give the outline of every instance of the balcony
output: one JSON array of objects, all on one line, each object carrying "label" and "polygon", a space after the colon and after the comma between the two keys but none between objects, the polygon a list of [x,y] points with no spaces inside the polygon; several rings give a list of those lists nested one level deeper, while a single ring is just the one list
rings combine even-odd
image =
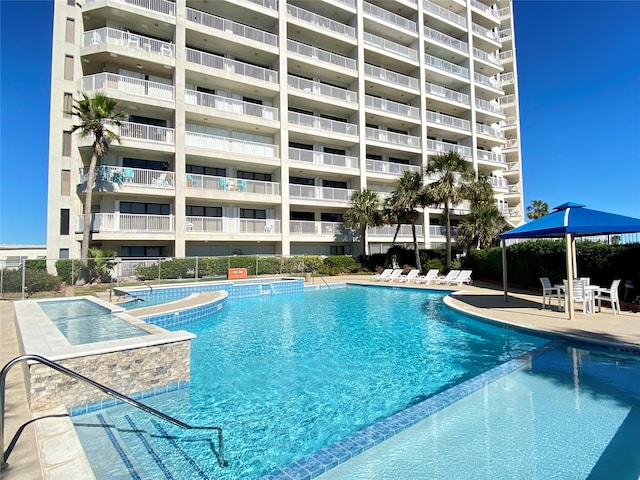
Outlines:
[{"label": "balcony", "polygon": [[[175,185],[175,176],[174,172],[126,167],[105,165],[101,165],[96,168],[96,175],[95,180],[97,188],[102,184],[110,184],[112,188],[119,187],[119,191],[123,191],[130,187],[141,187],[159,189],[173,189]],[[84,168],[80,170],[80,182],[83,183],[87,181],[88,168]]]},{"label": "balcony", "polygon": [[420,137],[414,136],[383,130],[367,127],[365,132],[367,140],[371,140],[397,146],[402,147],[417,148],[418,150],[421,146],[421,141]]},{"label": "balcony", "polygon": [[[150,12],[155,12],[175,17],[176,13],[175,8],[175,2],[164,0],[110,0],[113,2],[117,2],[147,10]],[[85,0],[84,4],[86,10],[89,10],[97,0]]]},{"label": "balcony", "polygon": [[289,223],[289,231],[292,236],[305,236],[312,237],[309,239],[314,239],[319,236],[327,236],[333,239],[336,237],[343,237],[339,240],[346,241],[354,241],[352,232],[346,228],[344,224],[340,222],[312,221],[301,221],[291,220]]},{"label": "balcony", "polygon": [[357,71],[357,65],[354,59],[340,55],[289,39],[287,43],[288,52],[300,55],[307,58],[310,62],[315,63],[319,62],[328,64],[332,68],[338,67],[353,71]]},{"label": "balcony", "polygon": [[399,87],[408,88],[414,90],[418,90],[419,88],[418,79],[389,70],[368,64],[365,64],[365,76],[374,80],[381,80],[398,86]]},{"label": "balcony", "polygon": [[261,118],[267,120],[278,120],[279,113],[277,108],[262,105],[222,96],[205,93],[187,89],[185,92],[185,103],[200,106],[212,108],[231,113],[242,115],[246,115]]},{"label": "balcony", "polygon": [[305,79],[291,75],[288,75],[288,84],[289,88],[297,90],[307,94],[320,95],[332,100],[338,100],[354,104],[357,104],[357,92],[342,88],[336,87],[319,82]]},{"label": "balcony", "polygon": [[454,13],[449,10],[438,5],[428,0],[423,0],[423,8],[433,14],[452,23],[456,24],[465,28],[467,24],[465,18],[460,15]]},{"label": "balcony", "polygon": [[499,153],[483,150],[476,150],[476,153],[478,161],[482,161],[491,163],[498,164],[506,165],[506,159],[505,155]]},{"label": "balcony", "polygon": [[465,79],[469,79],[469,69],[441,59],[425,53],[425,61],[427,65],[434,68]]},{"label": "balcony", "polygon": [[488,101],[476,97],[475,104],[478,109],[493,113],[499,115],[503,115],[504,113],[503,109],[500,105],[496,105]]},{"label": "balcony", "polygon": [[230,153],[236,153],[246,155],[277,158],[279,155],[279,149],[278,145],[235,139],[236,138],[204,134],[191,131],[185,131],[185,145],[188,147],[193,147]]},{"label": "balcony", "polygon": [[387,23],[404,30],[415,33],[417,32],[417,24],[413,21],[372,4],[365,1],[363,3],[363,13],[379,20],[384,23]]},{"label": "balcony", "polygon": [[508,193],[511,194],[519,194],[520,192],[520,185],[518,184],[509,184],[508,187]]},{"label": "balcony", "polygon": [[507,51],[501,52],[499,54],[499,59],[502,65],[513,61],[513,53],[512,49]]},{"label": "balcony", "polygon": [[[117,213],[98,213],[92,214],[91,231],[96,233],[109,232],[153,233],[171,233],[175,231],[175,217],[172,215],[154,215],[132,214]],[[78,215],[78,220],[76,233],[81,233],[83,230],[84,215]]]},{"label": "balcony", "polygon": [[376,97],[369,95],[365,95],[365,106],[372,109],[385,113],[395,114],[399,116],[405,117],[417,120],[420,118],[419,108],[408,105]]},{"label": "balcony", "polygon": [[510,106],[514,106],[516,103],[516,99],[515,94],[512,94],[501,97],[500,96],[497,100],[499,104],[503,107]]},{"label": "balcony", "polygon": [[457,39],[439,31],[433,29],[425,25],[424,30],[425,36],[436,42],[447,46],[457,50],[464,53],[468,53],[468,45],[467,43]]},{"label": "balcony", "polygon": [[327,34],[332,36],[336,34],[345,36],[355,40],[356,36],[356,29],[350,26],[320,15],[314,13],[292,5],[287,4],[287,12],[289,16],[307,23],[322,30],[327,30]]},{"label": "balcony", "polygon": [[393,176],[400,177],[407,171],[418,173],[421,173],[422,169],[420,166],[383,161],[378,160],[366,159],[366,171],[370,173],[388,174]]},{"label": "balcony", "polygon": [[278,84],[278,72],[257,66],[234,60],[218,55],[189,48],[186,48],[186,58],[187,62],[199,65],[229,73],[247,77],[247,82],[251,83],[255,79],[275,84]]},{"label": "balcony", "polygon": [[484,124],[476,123],[476,133],[499,139],[504,139],[506,134],[500,129],[494,128]]},{"label": "balcony", "polygon": [[416,62],[418,58],[418,54],[417,50],[369,33],[364,31],[364,41],[365,45],[375,47],[382,50],[387,53],[399,56],[412,61]]},{"label": "balcony", "polygon": [[502,147],[503,150],[510,149],[515,149],[519,147],[519,143],[517,139],[509,139],[506,144]]},{"label": "balcony", "polygon": [[466,105],[470,105],[469,95],[437,85],[427,82],[426,85],[426,93],[443,98]]},{"label": "balcony", "polygon": [[510,39],[512,36],[512,29],[510,28],[506,28],[508,29],[504,29],[500,30],[499,35],[500,40],[503,42],[508,39]]},{"label": "balcony", "polygon": [[[130,122],[126,121],[122,121],[119,127],[114,125],[113,122],[106,121],[105,125],[124,140],[133,140],[145,142],[151,142],[159,144],[174,145],[175,131],[171,128],[150,125]],[[91,145],[91,140],[86,144]]]},{"label": "balcony", "polygon": [[[446,225],[429,225],[429,237],[446,237]],[[452,240],[457,239],[457,227],[453,226],[450,229],[450,233]]]},{"label": "balcony", "polygon": [[359,162],[357,157],[333,154],[317,151],[306,150],[294,148],[289,148],[289,161],[297,161],[327,166],[355,169],[359,169]]},{"label": "balcony", "polygon": [[250,2],[268,9],[277,11],[278,10],[278,6],[277,0],[247,0],[250,1]]},{"label": "balcony", "polygon": [[289,184],[289,194],[291,198],[309,200],[316,200],[345,203],[348,202],[351,196],[355,190],[334,188],[330,187],[324,187],[305,185]]},{"label": "balcony", "polygon": [[461,145],[453,144],[446,142],[428,139],[427,142],[427,148],[429,152],[437,153],[452,152],[456,152],[463,156],[471,158],[471,147]]},{"label": "balcony", "polygon": [[498,90],[501,90],[501,86],[500,82],[493,77],[491,77],[475,72],[474,73],[474,78],[475,82],[484,86]]},{"label": "balcony", "polygon": [[470,0],[470,3],[473,7],[478,9],[484,13],[497,19],[500,17],[498,11],[484,4],[477,0]]},{"label": "balcony", "polygon": [[471,122],[460,118],[448,115],[436,113],[437,112],[426,111],[426,118],[427,122],[467,131],[470,132],[471,130]]},{"label": "balcony", "polygon": [[495,31],[491,29],[488,29],[478,24],[472,23],[472,32],[486,39],[492,40],[494,42],[498,43],[500,42],[499,38],[499,34]]},{"label": "balcony", "polygon": [[494,55],[477,48],[474,48],[473,51],[474,57],[496,66],[501,67],[501,63],[499,59]]},{"label": "balcony", "polygon": [[196,23],[209,28],[235,35],[243,39],[241,43],[246,43],[246,40],[253,41],[267,45],[276,47],[278,44],[278,36],[274,34],[242,24],[198,10],[187,7],[186,12],[186,19],[191,22]]},{"label": "balcony", "polygon": [[303,114],[295,112],[288,112],[288,120],[290,124],[338,134],[358,136],[358,126],[355,124],[327,119],[313,115]]},{"label": "balcony", "polygon": [[120,46],[126,49],[128,53],[138,56],[141,53],[157,55],[174,58],[175,56],[175,47],[172,43],[148,37],[109,27],[106,27],[89,31],[83,34],[83,47],[106,44]]},{"label": "balcony", "polygon": [[495,188],[500,189],[507,189],[508,187],[508,183],[506,179],[500,177],[490,176],[487,179],[491,185]]},{"label": "balcony", "polygon": [[223,234],[266,235],[281,234],[281,224],[280,220],[270,219],[251,219],[228,217],[212,217],[186,216],[185,229],[187,233],[218,233]]},{"label": "balcony", "polygon": [[250,180],[188,173],[186,176],[187,189],[201,190],[204,194],[209,195],[213,192],[232,192],[280,196],[280,187],[279,183],[274,182]]},{"label": "balcony", "polygon": [[160,100],[164,100],[175,101],[175,90],[173,85],[164,84],[111,73],[100,73],[82,77],[82,90],[86,92],[94,92],[98,91],[109,92],[114,92]]},{"label": "balcony", "polygon": [[515,76],[514,72],[505,72],[507,73],[502,73],[498,75],[498,81],[501,87],[515,83]]},{"label": "balcony", "polygon": [[500,125],[504,128],[513,127],[517,125],[517,117],[513,116],[508,116],[510,117],[506,117],[506,119],[500,122]]},{"label": "balcony", "polygon": [[[386,226],[370,227],[367,230],[367,235],[370,237],[392,237],[396,234],[397,225],[384,225]],[[398,233],[398,238],[408,238],[413,239],[412,226],[404,224],[400,226],[400,230]],[[416,237],[420,239],[423,235],[423,225],[416,225]]]}]

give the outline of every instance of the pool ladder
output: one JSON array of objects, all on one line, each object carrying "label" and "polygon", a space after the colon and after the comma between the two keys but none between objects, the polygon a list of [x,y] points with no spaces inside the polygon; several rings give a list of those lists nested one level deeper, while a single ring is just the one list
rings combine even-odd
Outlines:
[{"label": "pool ladder", "polygon": [[218,434],[218,451],[213,449],[219,464],[223,467],[228,466],[228,462],[224,459],[222,427],[213,426],[192,426],[154,409],[88,378],[72,370],[66,368],[39,355],[27,354],[16,357],[5,365],[0,372],[0,446],[2,446],[2,456],[0,466],[0,470],[5,470],[9,465],[7,461],[19,438],[26,426],[40,419],[55,416],[68,416],[68,414],[35,418],[25,423],[19,428],[5,451],[4,446],[5,392],[6,375],[12,366],[20,362],[29,360],[37,362],[90,385],[113,397],[147,413],[162,419],[183,429],[216,430]]}]

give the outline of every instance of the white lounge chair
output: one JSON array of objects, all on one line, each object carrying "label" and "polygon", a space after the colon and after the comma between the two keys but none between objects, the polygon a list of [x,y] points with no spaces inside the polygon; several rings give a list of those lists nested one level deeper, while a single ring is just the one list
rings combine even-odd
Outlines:
[{"label": "white lounge chair", "polygon": [[418,276],[416,279],[416,283],[423,283],[423,282],[427,285],[434,281],[438,278],[439,270],[437,269],[430,269],[427,273],[427,274],[422,276]]},{"label": "white lounge chair", "polygon": [[543,292],[543,296],[542,309],[545,309],[547,302],[547,298],[549,307],[551,308],[551,300],[552,296],[556,296],[558,303],[558,308],[560,308],[562,300],[561,298],[562,290],[560,287],[553,287],[548,277],[540,277],[540,281],[542,286]]},{"label": "white lounge chair", "polygon": [[385,281],[392,282],[400,277],[402,273],[403,269],[394,269],[392,273],[387,277],[382,280]]},{"label": "white lounge chair", "polygon": [[471,277],[472,271],[473,270],[462,270],[458,276],[455,279],[454,283],[455,283],[460,286],[461,286],[465,283],[471,285],[472,281]]},{"label": "white lounge chair", "polygon": [[442,276],[437,278],[436,281],[437,284],[445,284],[449,285],[453,283],[456,279],[459,274],[460,274],[460,270],[451,270],[446,276],[442,277]]},{"label": "white lounge chair", "polygon": [[398,279],[398,281],[402,283],[403,282],[409,283],[417,278],[420,272],[418,269],[411,269],[407,275],[401,275]]},{"label": "white lounge chair", "polygon": [[[585,286],[583,281],[578,279],[574,279],[572,284],[573,290],[573,301],[582,303],[583,314],[593,313],[593,309],[594,305],[593,298],[590,293],[585,290]],[[567,280],[563,280],[564,285],[565,301],[565,305],[568,305],[567,299],[568,291],[568,284]]]},{"label": "white lounge chair", "polygon": [[601,302],[603,299],[609,301],[614,315],[617,313],[620,313],[620,302],[618,294],[618,290],[621,280],[618,279],[613,281],[609,289],[600,289],[595,292],[594,300],[597,299],[598,301],[598,312],[602,311],[601,310]]},{"label": "white lounge chair", "polygon": [[389,268],[384,270],[380,273],[376,273],[372,275],[372,279],[375,281],[379,281],[384,279],[391,275],[393,271],[393,269]]}]

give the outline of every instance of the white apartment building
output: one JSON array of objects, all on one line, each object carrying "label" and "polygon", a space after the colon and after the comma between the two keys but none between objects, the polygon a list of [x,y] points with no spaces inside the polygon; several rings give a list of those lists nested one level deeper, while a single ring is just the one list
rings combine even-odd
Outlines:
[{"label": "white apartment building", "polygon": [[[122,142],[112,143],[98,170],[92,204],[92,246],[115,251],[120,257],[197,256],[244,254],[361,254],[359,241],[341,222],[352,192],[365,188],[376,190],[384,199],[405,170],[423,172],[432,156],[450,150],[459,151],[478,170],[491,174],[496,202],[510,223],[517,226],[524,218],[514,27],[511,0],[55,0],[51,101],[47,258],[79,257],[86,173],[93,142],[69,131],[77,120],[66,114],[81,91],[91,95],[100,91],[118,100],[120,109],[127,115],[118,131]],[[422,248],[442,248],[445,234],[439,209],[425,209],[418,233]],[[369,228],[368,241],[372,253],[387,251],[396,226]],[[398,243],[412,243],[410,225],[400,231]],[[468,204],[459,204],[454,211],[456,218],[468,212]]]}]

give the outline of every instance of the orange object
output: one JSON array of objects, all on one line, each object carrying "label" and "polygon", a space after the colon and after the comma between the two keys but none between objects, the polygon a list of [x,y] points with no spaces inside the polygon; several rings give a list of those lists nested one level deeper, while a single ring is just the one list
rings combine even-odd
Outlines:
[{"label": "orange object", "polygon": [[245,268],[234,268],[232,269],[228,269],[228,279],[246,279],[247,277],[247,269]]}]

